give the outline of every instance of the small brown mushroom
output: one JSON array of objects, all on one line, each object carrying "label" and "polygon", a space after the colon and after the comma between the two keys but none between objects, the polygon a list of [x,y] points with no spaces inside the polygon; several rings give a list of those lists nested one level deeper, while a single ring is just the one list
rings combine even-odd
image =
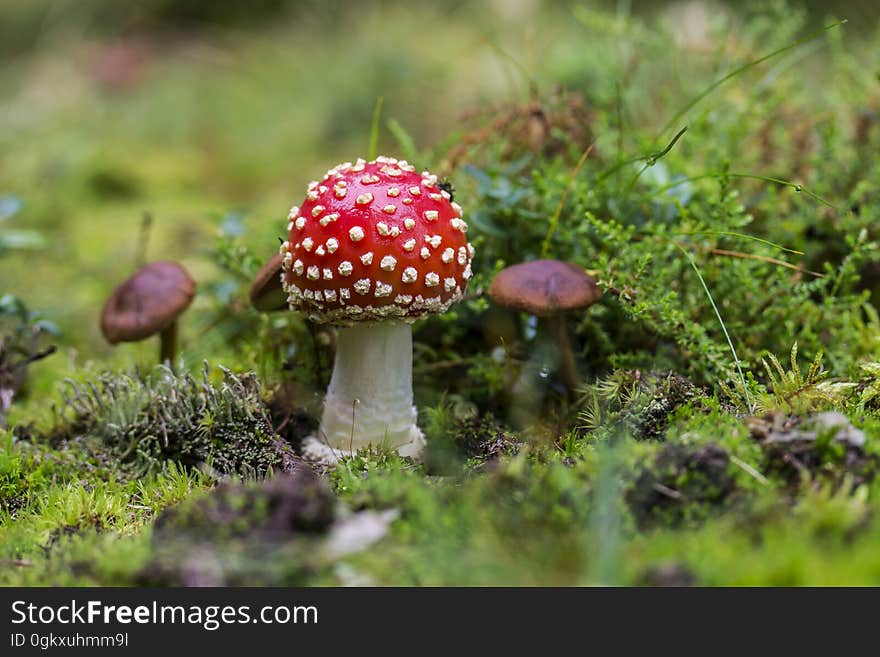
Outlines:
[{"label": "small brown mushroom", "polygon": [[524,311],[545,319],[548,330],[558,349],[560,375],[570,397],[580,382],[564,318],[565,312],[588,307],[601,298],[601,291],[593,278],[578,265],[554,260],[536,260],[511,266],[498,273],[489,287],[488,294],[499,305],[510,309]]},{"label": "small brown mushroom", "polygon": [[252,305],[257,311],[266,312],[288,309],[287,293],[283,289],[281,277],[282,273],[282,257],[280,253],[275,255],[265,263],[255,276],[250,289],[249,296]]},{"label": "small brown mushroom", "polygon": [[104,336],[111,344],[140,341],[155,334],[160,333],[160,362],[172,362],[176,352],[177,319],[194,299],[196,283],[182,266],[172,261],[161,261],[144,265],[116,288],[104,305],[101,316],[101,329]]}]

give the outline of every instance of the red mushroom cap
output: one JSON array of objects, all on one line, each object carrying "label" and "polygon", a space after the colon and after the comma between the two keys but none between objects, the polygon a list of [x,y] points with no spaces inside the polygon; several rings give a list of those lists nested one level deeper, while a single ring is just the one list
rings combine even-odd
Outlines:
[{"label": "red mushroom cap", "polygon": [[321,182],[311,181],[303,204],[292,208],[289,215],[289,239],[281,247],[284,286],[291,308],[305,311],[313,321],[346,325],[394,318],[413,320],[431,313],[442,313],[461,298],[471,274],[471,262],[474,252],[465,235],[467,229],[460,206],[452,201],[449,193],[438,186],[436,177],[426,171],[418,174],[413,166],[392,158],[379,157],[370,162],[343,163],[329,170]]}]

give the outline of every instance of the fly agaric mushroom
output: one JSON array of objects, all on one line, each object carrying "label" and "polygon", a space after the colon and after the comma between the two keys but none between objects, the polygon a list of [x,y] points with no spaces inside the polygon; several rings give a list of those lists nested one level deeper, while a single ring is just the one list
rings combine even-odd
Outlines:
[{"label": "fly agaric mushroom", "polygon": [[195,282],[180,264],[170,261],[160,261],[144,265],[115,289],[103,307],[100,324],[103,335],[111,344],[140,341],[159,332],[160,338],[160,362],[173,361],[176,349],[177,319],[192,302],[196,287]]},{"label": "fly agaric mushroom", "polygon": [[601,298],[601,292],[594,279],[578,265],[554,260],[536,260],[507,267],[496,275],[488,290],[489,296],[500,306],[529,313],[546,319],[548,329],[558,349],[559,359],[559,372],[569,394],[573,393],[579,381],[564,318],[565,312],[589,307]]},{"label": "fly agaric mushroom", "polygon": [[280,254],[276,254],[267,261],[254,277],[249,293],[249,298],[253,307],[258,311],[265,312],[280,310],[287,308],[287,295],[283,288],[281,263],[283,258]]},{"label": "fly agaric mushroom", "polygon": [[418,455],[425,440],[417,426],[412,387],[412,321],[444,311],[460,299],[471,275],[473,247],[467,242],[461,208],[427,170],[420,174],[405,161],[379,156],[370,162],[343,163],[329,170],[322,180],[310,182],[303,205],[293,207],[288,216],[289,239],[281,245],[283,282],[291,309],[302,310],[311,321],[338,325],[336,357],[321,422],[323,443],[313,440],[304,452],[330,461],[368,445],[386,444],[406,456]]}]

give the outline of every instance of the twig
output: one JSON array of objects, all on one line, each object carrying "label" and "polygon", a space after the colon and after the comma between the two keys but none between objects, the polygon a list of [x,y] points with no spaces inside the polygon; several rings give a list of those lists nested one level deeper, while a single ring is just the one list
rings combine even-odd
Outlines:
[{"label": "twig", "polygon": [[824,274],[805,269],[794,264],[772,257],[717,248],[713,248],[706,249],[708,253],[746,259],[751,259],[774,264],[791,269],[801,273],[805,273],[818,278],[824,278]]},{"label": "twig", "polygon": [[730,455],[730,460],[736,465],[760,483],[766,486],[770,484],[769,480],[765,477],[752,466],[738,458],[734,455]]},{"label": "twig", "polygon": [[658,482],[653,484],[653,489],[657,492],[668,497],[677,501],[681,501],[687,498],[683,494]]}]

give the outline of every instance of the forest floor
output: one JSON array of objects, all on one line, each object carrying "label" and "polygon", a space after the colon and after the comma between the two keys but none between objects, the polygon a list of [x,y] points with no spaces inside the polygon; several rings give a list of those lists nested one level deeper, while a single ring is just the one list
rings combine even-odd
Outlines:
[{"label": "forest floor", "polygon": [[[331,14],[297,15],[249,29],[215,27],[186,35],[150,29],[128,36],[90,32],[65,15],[43,23],[46,46],[9,55],[0,73],[0,386],[6,429],[0,431],[0,585],[880,585],[880,249],[880,70],[871,67],[880,29],[822,20],[773,2],[759,12],[629,15],[574,7],[523,10],[485,21],[487,8],[423,15],[373,6],[343,33]],[[419,462],[374,447],[331,467],[311,467],[299,458],[300,441],[315,430],[333,361],[333,333],[292,311],[260,313],[248,305],[249,282],[285,233],[287,209],[305,196],[306,183],[339,162],[379,153],[405,158],[453,183],[476,253],[468,297],[445,314],[414,324],[414,389],[427,451]],[[110,347],[100,335],[97,318],[105,298],[141,261],[180,260],[198,282],[196,301],[180,322],[181,354],[173,368],[158,366],[155,341]],[[567,385],[547,322],[493,305],[484,290],[503,267],[542,257],[577,263],[597,280],[604,297],[589,309],[565,316],[579,382]],[[430,40],[417,29],[431,19]]]}]

